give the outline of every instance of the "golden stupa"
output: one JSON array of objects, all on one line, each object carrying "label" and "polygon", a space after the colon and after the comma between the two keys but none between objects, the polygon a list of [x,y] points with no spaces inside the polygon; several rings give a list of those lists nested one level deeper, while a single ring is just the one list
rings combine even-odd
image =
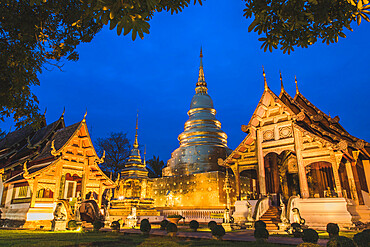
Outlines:
[{"label": "golden stupa", "polygon": [[[166,209],[224,209],[226,205],[226,195],[223,189],[225,178],[225,169],[217,164],[219,158],[225,159],[231,152],[227,145],[227,136],[221,129],[221,123],[215,117],[216,111],[214,108],[212,100],[208,93],[207,84],[205,80],[202,60],[203,56],[201,49],[200,56],[200,63],[198,80],[196,84],[195,93],[192,99],[188,113],[189,119],[185,122],[184,131],[178,137],[180,147],[173,151],[167,165],[162,171],[163,177],[155,179],[153,190],[153,197],[155,201],[155,207]],[[235,198],[235,179],[231,178],[231,183],[234,189],[231,192],[231,198]],[[250,185],[246,181],[245,186]]]}]

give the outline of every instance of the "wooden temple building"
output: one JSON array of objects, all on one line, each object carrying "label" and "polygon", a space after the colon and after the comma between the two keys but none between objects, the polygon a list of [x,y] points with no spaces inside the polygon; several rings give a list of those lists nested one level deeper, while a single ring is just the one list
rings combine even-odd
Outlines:
[{"label": "wooden temple building", "polygon": [[93,146],[88,130],[85,118],[79,122],[66,127],[63,114],[58,120],[50,124],[43,123],[39,130],[30,125],[9,133],[0,142],[0,166],[2,178],[0,180],[1,205],[0,203],[2,225],[9,226],[40,228],[49,229],[54,218],[54,212],[57,204],[62,203],[66,208],[65,221],[72,219],[77,201],[92,200],[101,208],[104,190],[108,188],[112,188],[114,184],[101,170],[98,165],[104,160],[98,156]]},{"label": "wooden temple building", "polygon": [[[363,140],[353,136],[344,129],[339,122],[339,116],[331,117],[320,110],[300,93],[296,79],[296,93],[293,99],[284,89],[282,79],[280,74],[281,86],[281,91],[279,96],[270,90],[266,81],[265,73],[263,71],[264,81],[264,92],[248,124],[242,126],[242,131],[248,135],[223,163],[232,169],[236,178],[237,200],[245,200],[250,198],[240,190],[239,176],[250,177],[252,193],[258,194],[260,198],[267,196],[271,198],[270,206],[279,206],[281,201],[288,205],[288,209],[294,207],[298,208],[302,216],[310,226],[323,226],[327,223],[333,222],[349,226],[352,222],[360,221],[364,223],[370,221],[370,200],[369,196],[370,180],[370,144]],[[290,212],[287,212],[288,220]]]}]

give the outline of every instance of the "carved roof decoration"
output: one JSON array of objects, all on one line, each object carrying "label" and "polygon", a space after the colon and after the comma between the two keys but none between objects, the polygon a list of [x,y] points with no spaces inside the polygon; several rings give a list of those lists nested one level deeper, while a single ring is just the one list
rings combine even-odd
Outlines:
[{"label": "carved roof decoration", "polygon": [[[65,128],[63,116],[60,119],[36,132],[32,137],[28,138],[25,146],[28,150],[29,155],[25,157],[21,157],[17,160],[13,160],[12,166],[22,166],[23,170],[18,169],[16,172],[7,173],[11,175],[6,182],[9,183],[19,182],[24,179],[28,180],[54,169],[57,164],[62,164],[58,161],[63,161],[63,164],[67,162],[72,162],[71,164],[77,165],[83,167],[85,163],[81,163],[81,159],[84,160],[88,159],[93,162],[89,162],[88,169],[100,179],[109,187],[113,187],[114,183],[101,171],[98,164],[104,161],[104,157],[99,158],[95,150],[88,131],[85,118],[81,121],[66,127]],[[71,148],[76,151],[73,153],[67,153]],[[73,155],[72,161],[67,160]],[[78,160],[74,160],[73,157],[78,157]],[[76,146],[76,142],[80,142],[80,144]],[[4,169],[8,169],[7,165]]]},{"label": "carved roof decoration", "polygon": [[331,149],[343,152],[349,159],[352,159],[352,151],[360,149],[362,154],[370,158],[370,144],[363,140],[350,135],[339,123],[339,116],[332,118],[324,113],[302,95],[298,89],[298,84],[296,80],[296,96],[293,98],[286,92],[284,88],[281,74],[280,73],[281,91],[278,98],[267,86],[266,80],[264,74],[264,91],[260,100],[247,126],[242,124],[241,128],[243,132],[247,133],[246,137],[239,145],[224,161],[224,165],[230,165],[242,157],[239,153],[243,153],[256,137],[256,130],[262,120],[263,121],[264,115],[268,108],[268,104],[272,100],[278,104],[283,108],[285,112],[292,116],[295,126],[301,130],[303,134],[323,144],[322,145]]}]

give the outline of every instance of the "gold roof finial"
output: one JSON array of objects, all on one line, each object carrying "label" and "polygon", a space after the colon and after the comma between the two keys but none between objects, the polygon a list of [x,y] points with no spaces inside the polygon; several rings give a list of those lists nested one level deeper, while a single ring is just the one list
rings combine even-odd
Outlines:
[{"label": "gold roof finial", "polygon": [[144,165],[146,165],[146,145],[145,143],[144,152]]},{"label": "gold roof finial", "polygon": [[45,107],[45,110],[43,114],[43,117],[45,117],[47,111],[47,107]]},{"label": "gold roof finial", "polygon": [[133,146],[133,147],[137,149],[139,147],[138,142],[138,110],[137,112],[136,127],[135,140]]},{"label": "gold roof finial", "polygon": [[297,79],[295,74],[295,78],[296,90],[296,94],[299,94],[298,84]]},{"label": "gold roof finial", "polygon": [[83,118],[83,122],[87,121],[86,120],[87,113],[87,109],[86,107],[86,111]]},{"label": "gold roof finial", "polygon": [[204,94],[207,93],[207,85],[205,81],[203,66],[202,58],[203,58],[202,48],[201,46],[200,53],[200,63],[199,72],[198,81],[196,85],[196,90],[195,88],[196,93],[200,93]]},{"label": "gold roof finial", "polygon": [[23,170],[24,171],[23,176],[25,176],[29,175],[28,169],[27,166],[27,160],[25,163],[24,161]]},{"label": "gold roof finial", "polygon": [[282,77],[282,75],[281,71],[279,71],[280,73],[281,89],[281,92],[284,92],[285,91],[284,88]]},{"label": "gold roof finial", "polygon": [[64,118],[65,110],[65,105],[63,111],[63,112],[61,116],[61,118]]},{"label": "gold roof finial", "polygon": [[263,70],[264,84],[264,89],[267,90],[268,88],[267,81],[266,80],[266,76],[264,68],[264,66],[262,66]]}]

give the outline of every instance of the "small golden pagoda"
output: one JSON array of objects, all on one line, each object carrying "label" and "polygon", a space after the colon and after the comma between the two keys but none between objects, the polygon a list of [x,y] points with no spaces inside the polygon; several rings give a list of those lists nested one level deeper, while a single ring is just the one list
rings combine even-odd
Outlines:
[{"label": "small golden pagoda", "polygon": [[116,181],[117,188],[116,186],[114,193],[114,198],[110,201],[111,205],[109,210],[110,218],[111,220],[124,219],[132,212],[134,206],[136,209],[136,216],[139,217],[150,218],[150,216],[159,216],[159,212],[154,209],[153,206],[154,201],[151,197],[151,189],[153,182],[148,176],[148,171],[145,162],[143,164],[140,154],[138,140],[138,117],[136,123],[136,130],[135,139],[132,150],[124,169],[121,172]]}]

